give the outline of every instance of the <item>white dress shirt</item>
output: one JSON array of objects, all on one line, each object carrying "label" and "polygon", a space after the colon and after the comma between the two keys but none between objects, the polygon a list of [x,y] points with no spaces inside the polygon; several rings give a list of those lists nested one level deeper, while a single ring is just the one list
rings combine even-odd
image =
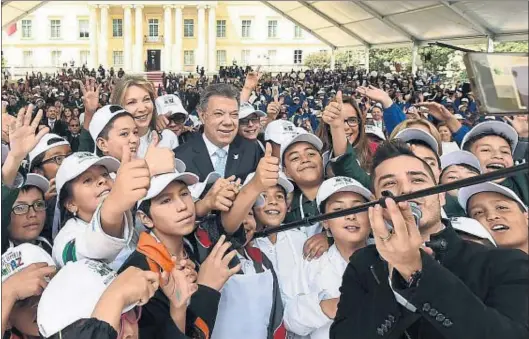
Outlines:
[{"label": "white dress shirt", "polygon": [[[203,139],[205,143],[211,162],[213,166],[216,164],[217,160],[218,157],[216,153],[219,148],[219,147],[215,145],[207,138],[205,134],[202,134]],[[226,146],[222,148],[228,155],[229,151],[229,145]]]}]

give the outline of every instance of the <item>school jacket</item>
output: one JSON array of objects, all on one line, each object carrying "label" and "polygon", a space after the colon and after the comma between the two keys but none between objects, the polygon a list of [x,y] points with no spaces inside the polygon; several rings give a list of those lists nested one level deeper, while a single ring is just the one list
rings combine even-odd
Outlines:
[{"label": "school jacket", "polygon": [[[514,250],[485,247],[479,244],[462,240],[456,233],[448,220],[443,220],[446,228],[431,237],[431,241],[426,244],[435,250],[435,259],[421,251],[422,265],[422,274],[417,286],[408,288],[398,272],[394,272],[392,281],[393,291],[389,284],[387,263],[382,260],[373,244],[354,253],[344,274],[337,314],[330,331],[330,338],[337,339],[356,337],[365,339],[376,338],[415,339],[496,339],[501,338],[520,339],[529,337],[529,261],[526,254],[518,250]],[[397,302],[395,292],[408,302]]]}]

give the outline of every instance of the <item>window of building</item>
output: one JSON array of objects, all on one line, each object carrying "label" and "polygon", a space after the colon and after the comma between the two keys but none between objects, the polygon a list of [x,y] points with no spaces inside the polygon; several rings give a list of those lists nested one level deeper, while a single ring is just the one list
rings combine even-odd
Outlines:
[{"label": "window of building", "polygon": [[121,19],[113,19],[113,37],[123,37],[123,20]]},{"label": "window of building", "polygon": [[149,19],[148,21],[149,37],[158,37],[159,35],[159,20],[157,19]]},{"label": "window of building", "polygon": [[62,51],[52,51],[51,54],[51,60],[52,66],[59,66],[61,65],[61,61]]},{"label": "window of building", "polygon": [[303,34],[302,28],[300,26],[296,25],[294,27],[294,37],[297,38],[302,38]]},{"label": "window of building", "polygon": [[244,65],[248,65],[250,61],[250,50],[242,50],[241,53],[241,64]]},{"label": "window of building", "polygon": [[123,51],[113,51],[113,63],[114,67],[122,67],[124,63]]},{"label": "window of building", "polygon": [[275,63],[277,52],[276,50],[268,50],[268,59],[270,64],[271,62],[271,64]]},{"label": "window of building", "polygon": [[32,36],[32,20],[23,20],[21,21],[22,31],[22,38],[31,38]]},{"label": "window of building", "polygon": [[184,37],[194,37],[194,20],[192,19],[184,19]]},{"label": "window of building", "polygon": [[61,37],[61,20],[50,20],[50,37],[53,39],[60,39]]},{"label": "window of building", "polygon": [[251,20],[242,20],[242,37],[247,38],[251,37]]},{"label": "window of building", "polygon": [[269,20],[268,23],[268,38],[276,38],[277,36],[277,31],[278,21],[276,20]]},{"label": "window of building", "polygon": [[226,66],[226,62],[227,56],[226,50],[217,50],[216,55],[217,67],[224,66]]},{"label": "window of building", "polygon": [[89,57],[90,55],[90,51],[86,50],[82,51],[80,51],[80,65],[84,65],[88,64]]},{"label": "window of building", "polygon": [[302,55],[303,51],[301,50],[294,50],[294,64],[301,64],[302,62]]},{"label": "window of building", "polygon": [[79,38],[86,39],[84,38],[89,38],[89,21],[83,19],[78,21],[79,23]]},{"label": "window of building", "polygon": [[33,64],[33,51],[23,51],[23,66],[32,66]]},{"label": "window of building", "polygon": [[194,57],[194,51],[188,50],[186,51],[184,51],[184,65],[187,66],[192,66],[195,64]]},{"label": "window of building", "polygon": [[216,37],[219,38],[225,38],[226,36],[226,20],[217,20],[216,23]]}]

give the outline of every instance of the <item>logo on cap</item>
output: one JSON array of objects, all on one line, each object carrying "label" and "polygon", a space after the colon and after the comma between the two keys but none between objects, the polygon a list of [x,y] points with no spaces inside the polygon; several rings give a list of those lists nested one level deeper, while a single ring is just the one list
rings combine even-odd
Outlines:
[{"label": "logo on cap", "polygon": [[354,183],[352,179],[347,177],[336,177],[335,180],[334,187],[343,186],[343,185],[352,184]]},{"label": "logo on cap", "polygon": [[168,97],[164,97],[164,104],[167,105],[174,104],[174,98],[171,96],[166,96]]},{"label": "logo on cap", "polygon": [[12,272],[17,270],[20,267],[24,265],[24,263],[22,260],[22,256],[21,251],[15,251],[17,252],[12,252],[6,255],[2,259],[2,263],[1,276],[5,276]]}]

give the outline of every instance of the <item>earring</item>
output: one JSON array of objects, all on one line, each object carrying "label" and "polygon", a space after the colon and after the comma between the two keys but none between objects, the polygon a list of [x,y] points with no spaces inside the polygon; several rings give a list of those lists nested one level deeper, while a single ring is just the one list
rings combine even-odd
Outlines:
[{"label": "earring", "polygon": [[74,210],[73,212],[73,216],[76,217],[77,217],[77,210]]},{"label": "earring", "polygon": [[326,236],[329,237],[333,237],[331,232],[330,229],[326,229]]}]

